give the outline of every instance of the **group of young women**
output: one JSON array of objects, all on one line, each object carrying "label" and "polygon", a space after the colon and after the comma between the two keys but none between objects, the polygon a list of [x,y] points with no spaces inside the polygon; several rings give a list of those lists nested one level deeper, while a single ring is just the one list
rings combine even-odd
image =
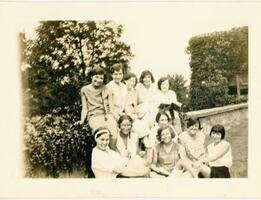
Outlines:
[{"label": "group of young women", "polygon": [[112,67],[112,78],[114,79],[104,86],[105,73],[103,69],[98,67],[93,68],[90,73],[91,79],[91,83],[81,89],[82,110],[80,124],[84,124],[86,119],[93,133],[96,144],[92,152],[92,162],[91,167],[96,178],[117,177],[167,177],[171,178],[192,177],[208,177],[215,178],[219,177],[230,178],[229,168],[232,164],[231,148],[229,143],[224,140],[225,134],[225,128],[221,125],[217,125],[213,126],[210,132],[213,142],[205,149],[205,135],[201,129],[200,121],[189,117],[186,122],[186,130],[182,130],[181,124],[177,110],[182,105],[177,100],[175,92],[169,89],[170,84],[167,77],[160,78],[158,82],[158,89],[154,85],[154,77],[149,70],[142,71],[139,81],[134,73],[129,73],[123,78],[123,69],[121,65],[117,64]]}]

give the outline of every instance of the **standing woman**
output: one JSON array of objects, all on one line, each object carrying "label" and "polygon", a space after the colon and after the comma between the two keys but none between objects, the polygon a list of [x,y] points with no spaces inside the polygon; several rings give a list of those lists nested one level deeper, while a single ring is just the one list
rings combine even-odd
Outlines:
[{"label": "standing woman", "polygon": [[167,106],[170,108],[169,113],[173,122],[175,130],[179,133],[182,131],[181,126],[181,122],[179,117],[179,113],[176,111],[173,110],[175,109],[170,107],[175,104],[177,108],[178,107],[181,107],[181,103],[177,101],[176,93],[168,88],[170,88],[169,78],[167,77],[161,77],[158,82],[158,87],[157,96],[158,106]]},{"label": "standing woman", "polygon": [[179,155],[179,146],[176,142],[172,141],[175,136],[175,134],[173,130],[170,126],[166,126],[162,128],[159,128],[157,137],[160,142],[157,144],[154,150],[153,157],[153,163],[151,164],[151,168],[152,172],[150,173],[150,177],[154,178],[159,177],[166,177],[170,175],[175,166],[178,162],[180,158]]},{"label": "standing woman", "polygon": [[138,96],[138,98],[139,118],[143,120],[146,126],[150,129],[152,128],[155,122],[155,117],[157,113],[157,108],[156,89],[153,84],[154,82],[154,78],[152,74],[149,70],[144,70],[141,74],[139,81],[140,82],[137,86]]}]

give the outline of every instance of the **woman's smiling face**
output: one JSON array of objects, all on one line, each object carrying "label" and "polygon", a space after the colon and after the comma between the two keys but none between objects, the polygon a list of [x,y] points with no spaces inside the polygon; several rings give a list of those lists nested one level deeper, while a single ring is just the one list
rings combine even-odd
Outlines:
[{"label": "woman's smiling face", "polygon": [[191,136],[195,136],[197,134],[199,127],[199,123],[197,123],[189,127],[188,131]]},{"label": "woman's smiling face", "polygon": [[171,139],[171,134],[169,130],[170,129],[164,129],[163,131],[162,129],[161,136],[161,141],[165,143],[167,143],[171,142],[172,138]]},{"label": "woman's smiling face", "polygon": [[162,114],[159,119],[158,124],[160,127],[166,127],[164,126],[168,125],[169,121],[167,116],[164,114]]},{"label": "woman's smiling face", "polygon": [[101,150],[105,151],[109,144],[109,134],[107,133],[105,133],[103,134],[96,139],[97,148],[99,148]]},{"label": "woman's smiling face", "polygon": [[136,78],[135,77],[131,77],[131,78],[125,81],[126,85],[128,89],[133,89],[135,86],[136,82]]},{"label": "woman's smiling face", "polygon": [[152,82],[152,78],[151,75],[147,74],[149,75],[145,75],[143,79],[143,85],[149,87],[150,86]]},{"label": "woman's smiling face", "polygon": [[169,80],[166,80],[162,82],[160,86],[161,91],[163,92],[167,92],[169,89]]},{"label": "woman's smiling face", "polygon": [[129,135],[131,131],[132,126],[131,121],[127,120],[129,119],[125,119],[121,122],[120,127],[121,134],[122,133],[126,135]]},{"label": "woman's smiling face", "polygon": [[100,74],[95,74],[97,75],[93,75],[91,79],[92,81],[92,85],[96,88],[98,88],[102,86],[103,84],[104,79],[104,75]]},{"label": "woman's smiling face", "polygon": [[214,143],[216,143],[216,144],[220,142],[221,140],[222,135],[221,134],[220,132],[212,131],[211,133],[211,137]]}]

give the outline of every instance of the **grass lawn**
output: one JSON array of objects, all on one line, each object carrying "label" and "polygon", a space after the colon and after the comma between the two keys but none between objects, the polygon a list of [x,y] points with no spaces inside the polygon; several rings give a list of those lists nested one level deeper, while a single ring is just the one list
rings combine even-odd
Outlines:
[{"label": "grass lawn", "polygon": [[248,172],[248,121],[246,120],[240,124],[235,127],[234,127],[227,131],[227,139],[231,144],[232,147],[233,163],[231,170],[231,176],[237,178],[247,178]]}]

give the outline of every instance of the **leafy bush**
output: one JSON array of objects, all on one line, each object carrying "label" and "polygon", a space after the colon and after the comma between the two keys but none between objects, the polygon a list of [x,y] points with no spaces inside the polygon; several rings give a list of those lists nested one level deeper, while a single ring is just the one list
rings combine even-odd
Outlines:
[{"label": "leafy bush", "polygon": [[192,110],[196,110],[212,108],[227,105],[229,97],[228,93],[227,80],[226,78],[222,76],[222,72],[219,70],[215,70],[205,79],[203,79],[204,74],[201,74],[196,77],[204,81],[197,83],[197,81],[192,78],[191,83],[192,86],[190,92],[190,100],[189,105]]},{"label": "leafy bush", "polygon": [[248,27],[241,27],[239,28],[234,28],[229,31],[218,32],[196,36],[190,39],[187,49],[187,53],[190,54],[190,67],[192,72],[191,77],[190,92],[189,96],[190,100],[189,105],[190,110],[194,110],[203,109],[227,105],[234,102],[239,101],[233,96],[229,96],[228,91],[228,83],[230,79],[234,77],[236,73],[243,72],[248,75]]},{"label": "leafy bush", "polygon": [[70,114],[61,114],[64,110],[59,108],[44,116],[38,116],[25,119],[24,139],[25,145],[25,152],[26,177],[37,177],[37,172],[40,171],[45,172],[47,176],[54,177],[58,177],[61,172],[70,172],[80,167],[84,167],[88,161],[91,148],[94,143],[91,139],[89,127],[83,127],[75,126],[74,123],[76,120],[73,113],[67,112]]},{"label": "leafy bush", "polygon": [[244,103],[248,102],[248,96],[244,96],[230,95],[228,99],[228,103],[231,104],[237,104]]}]

